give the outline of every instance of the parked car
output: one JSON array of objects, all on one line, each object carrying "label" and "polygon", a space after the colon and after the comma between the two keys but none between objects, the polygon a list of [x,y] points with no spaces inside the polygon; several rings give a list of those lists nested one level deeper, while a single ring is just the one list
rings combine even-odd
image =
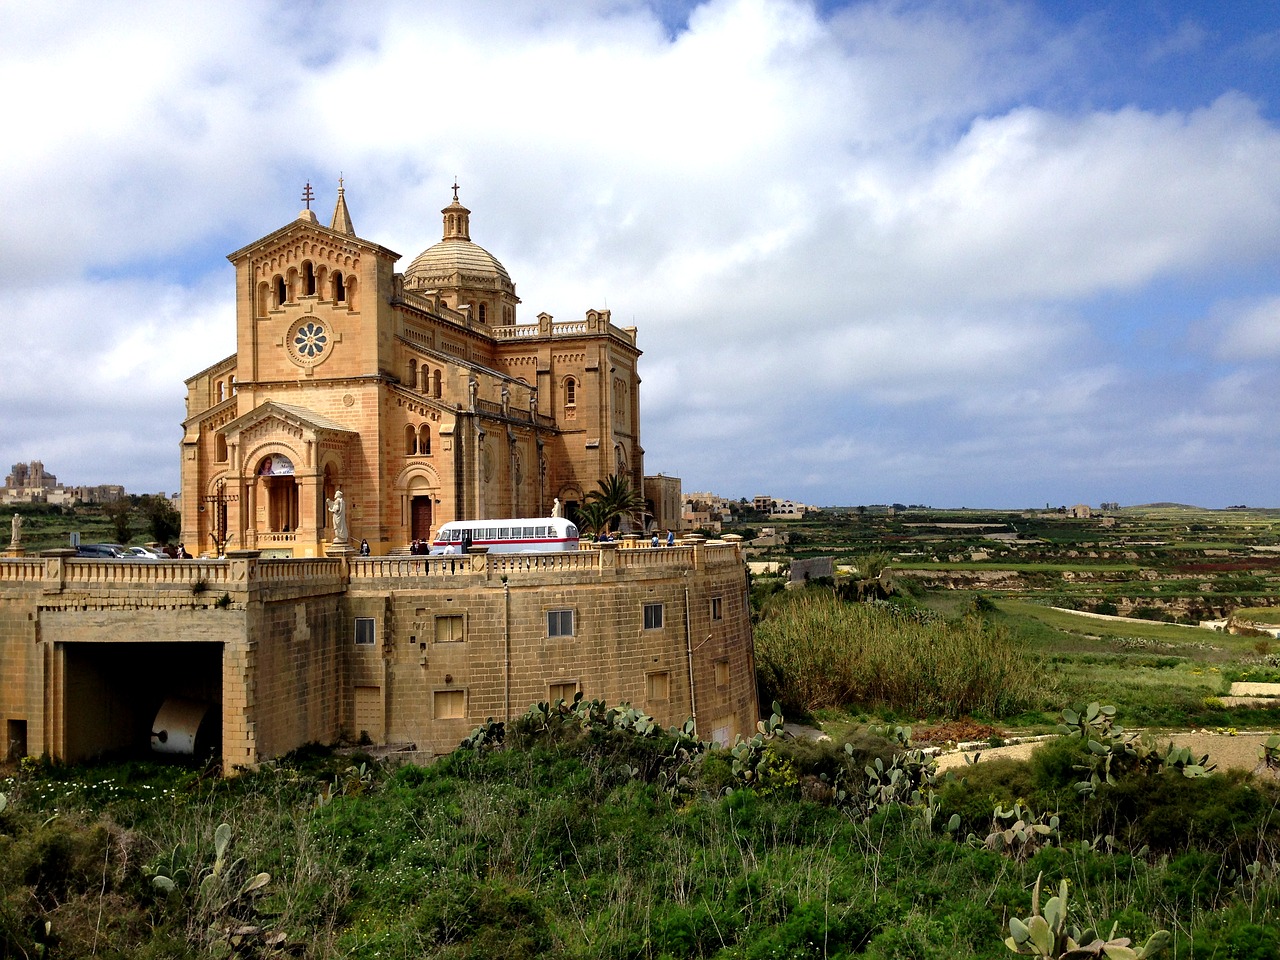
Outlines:
[{"label": "parked car", "polygon": [[126,558],[125,550],[119,545],[104,543],[81,543],[77,548],[77,557],[101,559],[122,559]]},{"label": "parked car", "polygon": [[159,560],[168,559],[165,554],[158,550],[143,546],[132,546],[127,548],[126,554],[131,558],[145,560]]}]

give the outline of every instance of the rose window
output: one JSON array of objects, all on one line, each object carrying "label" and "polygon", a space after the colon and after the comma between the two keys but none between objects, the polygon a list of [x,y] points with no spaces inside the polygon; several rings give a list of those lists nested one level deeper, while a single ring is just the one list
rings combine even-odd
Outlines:
[{"label": "rose window", "polygon": [[300,356],[314,361],[324,352],[328,339],[322,325],[314,322],[305,322],[295,333],[293,341],[294,348]]},{"label": "rose window", "polygon": [[289,358],[296,364],[305,368],[310,368],[324,361],[331,355],[334,344],[338,342],[333,331],[323,322],[310,317],[303,317],[292,326],[284,342]]}]

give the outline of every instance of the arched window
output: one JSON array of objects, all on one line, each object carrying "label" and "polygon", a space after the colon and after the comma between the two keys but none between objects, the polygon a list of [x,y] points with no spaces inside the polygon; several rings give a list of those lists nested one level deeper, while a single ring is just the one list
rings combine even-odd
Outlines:
[{"label": "arched window", "polygon": [[431,440],[430,429],[427,424],[423,424],[419,429],[418,434],[418,451],[420,455],[430,455],[431,451]]},{"label": "arched window", "polygon": [[215,389],[215,403],[220,403],[226,399],[226,383],[220,380],[216,382]]},{"label": "arched window", "polygon": [[256,303],[256,312],[258,316],[265,316],[271,305],[270,300],[271,289],[270,285],[265,281],[258,283]]},{"label": "arched window", "polygon": [[358,286],[356,277],[350,277],[346,283],[346,300],[348,304],[348,308],[353,311],[358,311]]},{"label": "arched window", "polygon": [[410,456],[416,455],[418,451],[417,446],[417,432],[413,425],[406,425],[404,434],[405,440],[405,455]]},{"label": "arched window", "polygon": [[568,377],[565,381],[564,386],[565,406],[572,406],[576,405],[576,398],[577,384],[576,379],[572,377]]},{"label": "arched window", "polygon": [[333,289],[333,300],[336,302],[344,302],[346,299],[346,292],[343,275],[341,271],[334,271],[332,283]]},{"label": "arched window", "polygon": [[215,437],[215,461],[219,463],[225,463],[228,458],[228,448],[225,436],[218,433]]},{"label": "arched window", "polygon": [[487,323],[487,307],[485,303],[480,303],[478,307],[478,318],[480,323]]},{"label": "arched window", "polygon": [[416,390],[418,386],[418,371],[417,360],[411,358],[408,362],[408,366],[407,383],[411,388]]},{"label": "arched window", "polygon": [[316,278],[313,266],[310,261],[306,261],[303,265],[302,277],[303,283],[303,295],[314,295],[316,291]]},{"label": "arched window", "polygon": [[237,388],[236,379],[235,375],[231,375],[229,379],[230,385],[230,389],[231,395],[235,395],[237,392]]},{"label": "arched window", "polygon": [[436,398],[441,398],[441,371],[437,370],[432,375],[432,395]]},{"label": "arched window", "polygon": [[273,280],[274,290],[274,304],[275,308],[281,308],[287,301],[287,290],[284,278],[280,275],[276,275]]},{"label": "arched window", "polygon": [[298,270],[294,267],[290,267],[285,274],[285,286],[287,302],[294,302],[297,294],[298,286]]}]

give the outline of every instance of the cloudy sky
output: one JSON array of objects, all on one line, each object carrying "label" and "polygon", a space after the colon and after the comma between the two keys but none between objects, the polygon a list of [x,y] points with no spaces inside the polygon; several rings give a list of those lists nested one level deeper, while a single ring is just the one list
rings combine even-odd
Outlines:
[{"label": "cloudy sky", "polygon": [[843,506],[885,502],[1014,507],[1116,501],[1280,505],[1280,6],[1270,0],[1073,2],[797,2],[793,0],[286,3],[0,2],[1,153],[0,468],[38,458],[66,484],[124,483],[131,492],[176,491],[185,378],[234,352],[233,273],[225,255],[295,218],[308,179],[327,223],[341,172],[357,234],[411,257],[437,240],[455,175],[472,216],[472,238],[501,259],[516,282],[525,322],[544,310],[564,320],[601,307],[640,331],[645,470],[682,476],[685,489]]}]

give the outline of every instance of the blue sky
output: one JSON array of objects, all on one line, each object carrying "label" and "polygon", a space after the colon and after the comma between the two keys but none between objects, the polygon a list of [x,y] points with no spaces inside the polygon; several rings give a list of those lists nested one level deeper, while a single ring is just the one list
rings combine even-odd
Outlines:
[{"label": "blue sky", "polygon": [[682,476],[685,489],[833,504],[892,502],[1010,507],[1114,501],[1279,505],[1280,430],[1280,5],[1273,3],[790,2],[786,0],[310,3],[21,3],[0,1],[0,77],[9,91],[0,171],[5,373],[0,379],[0,467],[37,458],[68,484],[120,482],[136,493],[176,489],[185,378],[234,351],[232,251],[296,217],[303,182],[313,182],[326,217],[342,173],[357,233],[411,258],[440,238],[440,213],[458,176],[476,240],[501,259],[516,282],[525,322],[544,310],[564,319],[601,307],[640,332],[645,470]]}]

